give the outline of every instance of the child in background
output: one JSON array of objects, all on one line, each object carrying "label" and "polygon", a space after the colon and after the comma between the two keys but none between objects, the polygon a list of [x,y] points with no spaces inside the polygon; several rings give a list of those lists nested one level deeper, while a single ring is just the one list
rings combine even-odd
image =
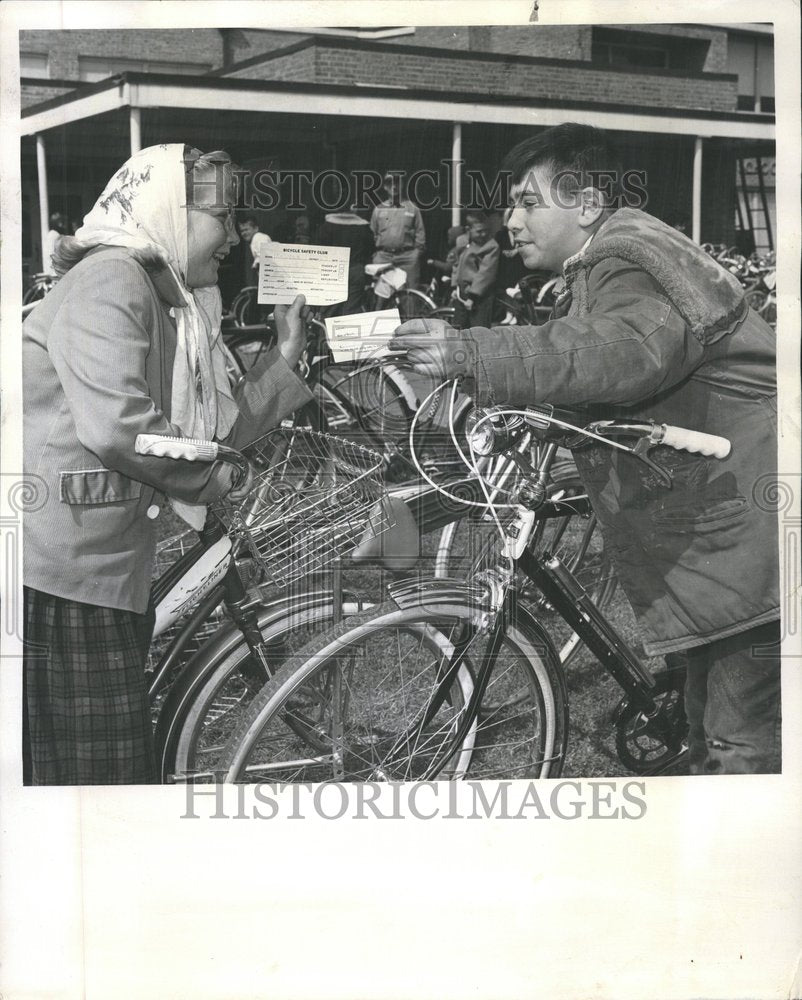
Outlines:
[{"label": "child in background", "polygon": [[499,245],[491,235],[487,212],[469,211],[466,216],[468,242],[459,255],[452,274],[452,283],[455,293],[455,321],[457,328],[463,329],[475,326],[489,326],[491,321],[492,305],[500,252]]}]

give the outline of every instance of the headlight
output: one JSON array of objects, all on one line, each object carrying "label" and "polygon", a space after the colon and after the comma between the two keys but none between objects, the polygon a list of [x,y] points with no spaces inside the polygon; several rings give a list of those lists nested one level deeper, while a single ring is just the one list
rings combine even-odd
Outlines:
[{"label": "headlight", "polygon": [[466,437],[474,454],[481,457],[502,453],[514,445],[524,427],[523,421],[519,416],[511,414],[499,408],[476,409],[468,417],[466,423]]}]

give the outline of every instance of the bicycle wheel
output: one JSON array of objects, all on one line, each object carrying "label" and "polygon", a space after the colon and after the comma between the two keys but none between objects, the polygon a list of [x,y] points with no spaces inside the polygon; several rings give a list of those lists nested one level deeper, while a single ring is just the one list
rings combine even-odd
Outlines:
[{"label": "bicycle wheel", "polygon": [[235,323],[239,326],[247,326],[259,323],[260,306],[257,301],[258,289],[256,285],[243,287],[232,302],[230,311]]},{"label": "bicycle wheel", "polygon": [[254,366],[258,364],[275,343],[275,337],[267,326],[262,330],[245,332],[233,335],[225,341],[229,351],[235,359],[242,375],[247,374]]},{"label": "bicycle wheel", "polygon": [[405,449],[414,412],[400,387],[386,375],[380,366],[357,366],[332,365],[322,372],[316,394],[324,406],[327,420],[332,428],[336,427],[337,433],[354,441],[384,452]]},{"label": "bicycle wheel", "polygon": [[[193,780],[211,780],[229,735],[267,679],[262,666],[254,662],[244,636],[229,622],[226,631],[191,660],[164,700],[156,722],[155,739],[162,781],[184,780],[191,776]],[[266,607],[259,613],[259,626],[263,641],[269,647],[269,669],[274,674],[291,651],[308,643],[316,631],[329,627],[333,618],[332,597],[308,596],[306,606],[301,600],[293,610],[280,605]],[[343,610],[344,615],[353,615],[361,606],[354,601],[346,601]]]},{"label": "bicycle wheel", "polygon": [[416,318],[426,317],[432,314],[437,308],[436,303],[424,293],[414,289],[405,288],[397,292],[394,298],[402,322]]},{"label": "bicycle wheel", "polygon": [[[480,710],[462,738],[459,733],[473,689],[474,677],[488,639],[481,627],[485,611],[477,606],[459,603],[440,606],[420,605],[403,610],[392,601],[339,624],[291,657],[258,695],[231,736],[221,762],[229,781],[301,782],[524,777],[558,776],[565,753],[567,714],[563,676],[548,637],[541,630],[512,623],[506,630]],[[466,659],[446,688],[444,676],[456,642],[467,642]]]}]

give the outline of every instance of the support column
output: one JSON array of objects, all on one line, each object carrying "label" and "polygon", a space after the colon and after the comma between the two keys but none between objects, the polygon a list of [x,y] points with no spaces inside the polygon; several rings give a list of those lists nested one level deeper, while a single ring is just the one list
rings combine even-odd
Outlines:
[{"label": "support column", "polygon": [[[40,248],[43,256],[49,230],[49,218],[50,214],[46,164],[46,148],[44,135],[40,133],[36,135],[36,147],[39,201],[40,227],[41,244]],[[50,262],[43,261],[42,269],[46,271],[50,269]]]},{"label": "support column", "polygon": [[700,135],[695,137],[693,164],[692,189],[692,218],[691,237],[697,243],[701,243],[701,215],[702,181],[703,139]]},{"label": "support column", "polygon": [[131,107],[129,112],[130,132],[130,153],[133,155],[141,150],[142,146],[141,137],[141,109],[138,107]]},{"label": "support column", "polygon": [[462,179],[462,123],[454,121],[452,133],[452,160],[451,164],[452,176],[452,193],[453,201],[451,209],[451,226],[457,226],[461,225],[461,208],[460,210]]}]

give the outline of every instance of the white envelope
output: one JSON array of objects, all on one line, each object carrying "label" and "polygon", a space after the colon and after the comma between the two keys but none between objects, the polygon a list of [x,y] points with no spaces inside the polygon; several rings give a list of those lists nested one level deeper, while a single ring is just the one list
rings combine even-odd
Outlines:
[{"label": "white envelope", "polygon": [[328,341],[335,361],[361,360],[385,356],[388,352],[387,343],[401,323],[398,309],[383,310],[329,318],[325,320]]}]

